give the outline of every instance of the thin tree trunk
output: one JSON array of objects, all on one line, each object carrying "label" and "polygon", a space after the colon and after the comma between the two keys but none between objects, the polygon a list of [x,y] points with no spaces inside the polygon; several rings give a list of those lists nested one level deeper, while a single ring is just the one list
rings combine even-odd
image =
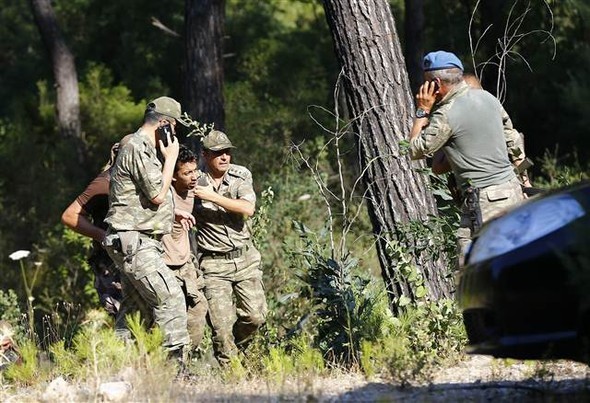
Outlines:
[{"label": "thin tree trunk", "polygon": [[424,14],[424,4],[423,0],[405,0],[405,53],[412,94],[416,93],[423,80],[422,63],[424,52],[423,36],[425,19]]},{"label": "thin tree trunk", "polygon": [[185,7],[185,41],[186,52],[185,75],[185,98],[190,116],[201,123],[214,123],[216,129],[224,130],[225,125],[225,117],[223,91],[224,74],[223,69],[223,43],[225,12],[225,0],[186,0]]},{"label": "thin tree trunk", "polygon": [[61,134],[66,138],[73,139],[78,155],[78,162],[84,166],[86,159],[86,146],[81,128],[80,115],[80,104],[77,72],[74,57],[67,45],[60,31],[50,0],[30,0],[31,5],[35,20],[44,44],[49,54],[52,64],[57,96],[56,106],[57,110],[58,123]]},{"label": "thin tree trunk", "polygon": [[[400,141],[405,140],[410,130],[414,108],[407,74],[392,14],[387,0],[323,0],[326,17],[332,33],[336,53],[343,71],[344,84],[350,111],[355,118],[354,128],[358,136],[359,158],[362,166],[368,169],[363,179],[368,190],[368,205],[374,233],[378,240],[377,247],[382,273],[394,312],[398,312],[397,299],[402,296],[417,300],[415,285],[398,272],[397,262],[390,253],[391,241],[397,239],[401,232],[400,225],[415,220],[427,220],[429,214],[437,214],[433,194],[428,189],[428,181],[425,176],[416,172],[413,168],[425,166],[421,162],[413,164],[407,156],[400,152]],[[442,275],[445,270],[442,258],[432,260],[415,255],[416,262],[424,278],[424,284],[430,297],[437,298],[451,295],[451,282]],[[406,244],[407,250],[411,250],[414,244]]]}]

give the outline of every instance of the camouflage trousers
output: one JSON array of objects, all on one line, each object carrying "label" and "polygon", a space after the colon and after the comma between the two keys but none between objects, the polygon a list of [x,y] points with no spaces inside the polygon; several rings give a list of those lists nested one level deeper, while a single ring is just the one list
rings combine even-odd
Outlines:
[{"label": "camouflage trousers", "polygon": [[140,310],[143,309],[146,315],[153,317],[153,321],[160,327],[164,337],[164,347],[169,350],[177,350],[189,344],[189,337],[187,329],[187,318],[184,295],[173,273],[165,263],[163,256],[163,250],[161,242],[139,233],[139,238],[130,255],[123,255],[119,235],[118,233],[108,234],[105,240],[106,248],[114,262],[121,268],[124,298],[117,320],[117,329],[120,330],[125,324],[125,315],[139,306]]},{"label": "camouflage trousers", "polygon": [[[494,185],[480,189],[479,194],[479,207],[483,224],[496,216],[500,215],[523,200],[524,200],[524,195],[519,179],[515,178],[507,182],[499,185]],[[470,243],[474,233],[469,211],[465,202],[462,206],[460,223],[460,227],[457,231],[457,237],[459,261],[459,267],[463,266],[467,247]]]},{"label": "camouflage trousers", "polygon": [[205,284],[205,293],[209,306],[209,317],[212,329],[214,354],[221,364],[227,364],[233,356],[237,355],[238,348],[243,349],[248,345],[257,329],[264,324],[266,320],[267,308],[260,266],[261,262],[261,255],[253,246],[249,246],[240,257],[232,259],[215,258],[206,256],[201,257],[200,267],[203,272]]},{"label": "camouflage trousers", "polygon": [[201,342],[205,329],[207,310],[208,312],[208,303],[203,293],[204,281],[202,274],[197,268],[194,262],[195,258],[191,256],[191,259],[181,266],[169,266],[172,270],[184,294],[187,313],[187,322],[188,332],[190,336],[192,349],[196,349]]}]

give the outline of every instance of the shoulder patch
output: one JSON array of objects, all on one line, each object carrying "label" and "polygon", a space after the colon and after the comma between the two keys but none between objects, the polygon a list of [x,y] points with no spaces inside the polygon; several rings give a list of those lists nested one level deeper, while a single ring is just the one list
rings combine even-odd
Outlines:
[{"label": "shoulder patch", "polygon": [[242,166],[238,165],[231,164],[227,174],[244,179],[251,175],[250,171],[246,168]]}]

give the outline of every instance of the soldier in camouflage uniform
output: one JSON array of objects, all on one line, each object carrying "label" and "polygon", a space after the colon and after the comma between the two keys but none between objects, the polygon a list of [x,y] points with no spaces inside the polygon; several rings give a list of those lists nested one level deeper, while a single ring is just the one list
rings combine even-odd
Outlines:
[{"label": "soldier in camouflage uniform", "polygon": [[[195,263],[196,257],[191,251],[191,238],[195,239],[194,234],[190,233],[190,229],[175,221],[171,233],[163,236],[162,241],[165,253],[165,262],[175,275],[184,293],[187,312],[188,330],[191,340],[192,349],[195,350],[201,342],[205,328],[207,309],[207,301],[203,294],[204,282],[202,274]],[[182,210],[190,214],[193,210],[195,198],[193,192],[197,178],[197,159],[194,153],[181,144],[174,172],[172,186],[175,208]]]},{"label": "soldier in camouflage uniform", "polygon": [[513,127],[498,99],[484,90],[470,88],[463,79],[463,65],[454,54],[442,51],[428,53],[424,59],[424,68],[425,82],[420,88],[416,96],[417,106],[416,115],[410,135],[410,154],[413,159],[431,157],[439,149],[443,150],[464,195],[460,227],[457,232],[460,260],[462,265],[465,250],[473,234],[481,224],[523,200],[524,195],[511,163],[521,152],[516,146],[519,141],[519,134]]},{"label": "soldier in camouflage uniform", "polygon": [[214,130],[202,139],[204,166],[198,173],[197,185],[194,191],[196,196],[194,213],[197,224],[197,240],[200,266],[205,280],[205,295],[209,304],[209,316],[212,328],[214,353],[220,364],[226,364],[241,349],[245,348],[256,330],[265,323],[267,308],[262,280],[261,255],[252,243],[247,219],[254,214],[256,198],[252,182],[252,176],[249,170],[242,166],[231,164],[231,151],[234,147],[226,135],[222,132]]},{"label": "soldier in camouflage uniform", "polygon": [[[175,211],[170,188],[179,147],[177,140],[172,134],[177,121],[182,122],[180,104],[172,98],[160,97],[149,103],[145,112],[143,125],[135,132],[121,148],[112,171],[109,200],[110,208],[105,221],[110,225],[103,244],[130,285],[141,297],[164,336],[164,346],[173,356],[181,357],[184,346],[188,344],[187,317],[183,292],[174,275],[164,261],[161,239],[163,235],[170,233],[175,214],[180,221],[194,220],[190,214]],[[162,165],[157,155],[157,144],[164,161]]]},{"label": "soldier in camouflage uniform", "polygon": [[110,171],[120,144],[116,143],[111,150],[111,158],[103,170],[71,204],[66,208],[61,217],[62,223],[78,233],[93,239],[92,252],[89,258],[89,263],[93,270],[95,277],[94,285],[102,305],[110,315],[116,316],[119,309],[122,297],[120,276],[112,260],[101,245],[106,233],[107,225],[104,220],[109,208],[108,202]]},{"label": "soldier in camouflage uniform", "polygon": [[[505,130],[507,151],[511,162],[520,181],[526,196],[526,192],[532,190],[532,186],[526,170],[533,163],[525,156],[524,137],[523,133],[518,132],[518,137],[515,135],[513,130]],[[452,171],[451,165],[448,161],[442,148],[434,153],[431,164],[432,172],[437,175],[445,174]],[[460,206],[462,203],[462,197],[455,178],[452,174],[447,177],[447,186],[456,203]],[[463,78],[469,87],[476,89],[483,90],[480,82],[476,75],[472,73],[464,73]],[[502,113],[502,120],[506,122],[509,128],[512,124],[510,118],[503,108]],[[516,136],[518,140],[514,142]]]}]

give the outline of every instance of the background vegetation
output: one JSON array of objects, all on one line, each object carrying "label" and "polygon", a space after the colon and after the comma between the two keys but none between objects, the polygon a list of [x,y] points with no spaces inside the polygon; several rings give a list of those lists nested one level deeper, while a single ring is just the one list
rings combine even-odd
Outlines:
[{"label": "background vegetation", "polygon": [[[261,204],[256,222],[257,241],[262,250],[270,313],[264,343],[254,344],[269,357],[263,369],[272,372],[273,365],[305,365],[298,361],[286,362],[272,361],[272,351],[295,351],[313,361],[314,354],[305,356],[301,343],[327,358],[362,367],[368,374],[385,368],[398,374],[431,364],[440,352],[458,351],[463,338],[460,323],[452,303],[424,301],[397,319],[388,314],[365,211],[353,222],[345,254],[335,259],[327,241],[325,204],[308,169],[288,152],[294,142],[316,163],[327,184],[350,183],[355,177],[354,151],[346,148],[344,178],[337,177],[334,154],[322,148],[326,134],[309,115],[328,125],[329,115],[308,107],[315,104],[333,110],[333,93],[338,71],[321,3],[309,0],[226,0],[225,96],[228,133],[238,146],[234,161],[252,169]],[[26,312],[26,296],[19,264],[24,264],[26,279],[38,274],[32,290],[36,329],[48,346],[61,338],[72,344],[80,321],[98,301],[92,286],[92,274],[84,260],[90,242],[66,229],[58,222],[62,211],[97,173],[114,141],[137,129],[146,101],[162,94],[181,98],[182,39],[162,33],[149,22],[154,16],[176,32],[182,32],[184,1],[171,0],[165,5],[148,1],[107,2],[94,0],[54,1],[54,6],[65,36],[76,57],[81,95],[82,126],[89,149],[89,167],[81,169],[72,155],[74,145],[59,137],[55,120],[51,69],[27,2],[0,0],[0,161],[0,269],[3,274],[0,317],[15,320],[15,311]],[[517,44],[508,60],[506,106],[517,128],[526,134],[528,154],[536,161],[532,179],[545,186],[555,186],[588,177],[588,98],[590,94],[590,5],[581,0],[550,1],[552,16],[541,2],[517,1],[521,11],[529,4],[533,6],[522,26],[523,32],[550,30],[554,41],[529,36]],[[451,49],[470,65],[469,24],[476,1],[426,0],[425,49]],[[438,226],[442,234],[436,246],[443,247],[452,233],[452,210]],[[403,1],[390,1],[401,34],[404,22]],[[18,249],[32,250],[32,255],[18,263],[7,256]],[[336,222],[342,224],[348,217],[335,209]],[[503,21],[509,19],[510,3],[505,2]],[[414,228],[415,235],[428,236],[424,228]],[[52,317],[51,332],[43,325]]]}]

